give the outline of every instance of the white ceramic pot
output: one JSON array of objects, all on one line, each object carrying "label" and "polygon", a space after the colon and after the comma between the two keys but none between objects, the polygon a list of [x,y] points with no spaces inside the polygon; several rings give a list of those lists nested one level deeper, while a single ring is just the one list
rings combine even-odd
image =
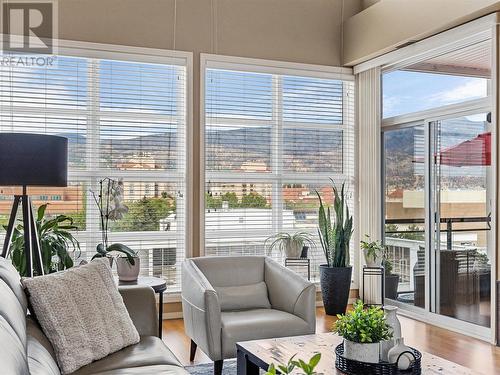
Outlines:
[{"label": "white ceramic pot", "polygon": [[287,258],[299,258],[301,254],[302,250],[303,244],[295,241],[287,240],[286,243],[285,250],[285,254]]},{"label": "white ceramic pot", "polygon": [[120,281],[137,281],[140,270],[140,257],[134,257],[134,265],[130,264],[126,257],[116,257],[117,273]]},{"label": "white ceramic pot", "polygon": [[369,267],[380,267],[382,263],[382,256],[380,255],[375,258],[375,260],[372,256],[368,256],[368,250],[364,249],[363,251],[365,262],[368,268]]},{"label": "white ceramic pot", "polygon": [[347,340],[344,340],[344,355],[346,358],[368,363],[378,363],[380,354],[379,350],[379,343],[358,343]]},{"label": "white ceramic pot", "polygon": [[395,340],[402,337],[401,329],[401,325],[399,321],[397,316],[397,312],[398,308],[396,306],[386,305],[385,307],[384,305],[384,310],[387,324],[390,326],[390,330],[393,335],[393,340]]},{"label": "white ceramic pot", "polygon": [[397,363],[397,367],[401,370],[407,370],[412,364],[415,359],[413,355],[405,352],[411,352],[411,349],[404,344],[404,339],[399,337],[396,341],[396,345],[390,350],[388,354],[388,358],[390,363]]}]

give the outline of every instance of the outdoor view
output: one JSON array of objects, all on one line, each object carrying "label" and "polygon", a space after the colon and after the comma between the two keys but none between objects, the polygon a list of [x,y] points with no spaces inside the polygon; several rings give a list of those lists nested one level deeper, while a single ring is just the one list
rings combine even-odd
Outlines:
[{"label": "outdoor view", "polygon": [[[491,149],[487,113],[433,122],[431,126],[436,135],[436,149],[431,153],[436,186],[439,195],[435,196],[436,218],[440,222],[435,232],[430,234],[438,253],[438,258],[432,261],[435,265],[437,282],[436,299],[436,312],[485,326],[490,324],[491,263],[487,237],[491,229],[488,199],[488,188],[491,177]],[[425,240],[425,187],[424,162],[425,156],[424,125],[384,132],[386,170],[385,175],[385,239],[393,266],[393,273],[399,275],[398,293],[391,298],[420,307],[425,306],[425,277],[426,257],[430,257]]]},{"label": "outdoor view", "polygon": [[[178,264],[185,256],[184,238],[185,106],[185,67],[176,65],[150,64],[110,60],[85,59],[59,56],[56,67],[0,67],[0,101],[2,105],[0,116],[0,132],[30,132],[64,136],[69,140],[69,186],[60,188],[30,187],[28,191],[36,207],[48,203],[46,218],[61,214],[70,216],[78,228],[75,234],[83,252],[74,254],[77,262],[90,259],[100,238],[99,216],[92,192],[98,193],[100,180],[107,177],[123,180],[123,197],[129,210],[121,219],[111,223],[109,240],[126,244],[141,255],[141,274],[167,277],[172,291],[179,287],[180,275]],[[0,224],[6,224],[12,203],[13,195],[20,192],[20,188],[0,187]],[[5,232],[1,226],[0,237]]]},{"label": "outdoor view", "polygon": [[[329,178],[333,178],[336,184],[347,183],[349,203],[353,205],[353,189],[351,183],[354,169],[353,148],[354,143],[351,112],[353,108],[353,87],[351,82],[337,80],[213,69],[208,69],[206,76],[206,104],[205,155],[206,164],[205,227],[205,255],[262,254],[266,252],[266,239],[277,233],[284,232],[292,234],[298,231],[308,231],[316,240],[316,247],[309,250],[312,278],[316,279],[318,275],[318,265],[324,262],[324,256],[317,239],[318,192],[326,204],[333,203],[333,195]],[[285,256],[275,251],[270,255],[282,262]]]}]

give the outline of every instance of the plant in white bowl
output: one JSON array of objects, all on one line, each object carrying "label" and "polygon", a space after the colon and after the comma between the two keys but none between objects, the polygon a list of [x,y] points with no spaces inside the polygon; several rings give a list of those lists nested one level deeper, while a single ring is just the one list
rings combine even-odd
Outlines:
[{"label": "plant in white bowl", "polygon": [[366,308],[359,299],[354,305],[354,309],[342,315],[337,315],[338,319],[334,324],[333,331],[344,338],[344,357],[362,362],[371,363],[378,363],[380,356],[380,347],[379,342],[392,338],[391,328],[387,323],[384,312],[379,306],[371,306]]},{"label": "plant in white bowl", "polygon": [[307,232],[300,232],[300,231],[292,234],[284,232],[278,233],[267,238],[265,242],[265,247],[267,247],[267,254],[270,255],[275,248],[281,253],[285,253],[286,258],[300,258],[304,245],[308,245],[309,247],[314,248],[315,244],[313,238],[311,234]]},{"label": "plant in white bowl", "polygon": [[365,235],[367,241],[360,241],[360,245],[363,252],[366,264],[369,267],[380,267],[382,263],[384,256],[385,250],[385,246],[381,242],[377,241],[370,241],[370,235]]}]

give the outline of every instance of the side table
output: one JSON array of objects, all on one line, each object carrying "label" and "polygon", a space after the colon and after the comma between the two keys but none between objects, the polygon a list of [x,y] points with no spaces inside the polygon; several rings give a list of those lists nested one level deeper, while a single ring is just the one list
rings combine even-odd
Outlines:
[{"label": "side table", "polygon": [[159,330],[158,336],[161,340],[162,336],[163,308],[163,293],[167,290],[167,285],[166,281],[162,278],[154,277],[144,277],[140,276],[137,281],[119,281],[118,278],[115,278],[119,286],[134,286],[132,285],[150,286],[159,296],[159,312],[158,316]]}]

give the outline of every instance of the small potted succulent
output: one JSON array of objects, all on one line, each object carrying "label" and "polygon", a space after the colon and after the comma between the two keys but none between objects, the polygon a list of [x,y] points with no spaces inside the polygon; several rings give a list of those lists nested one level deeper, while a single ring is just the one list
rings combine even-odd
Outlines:
[{"label": "small potted succulent", "polygon": [[399,281],[399,275],[392,273],[393,266],[391,261],[387,257],[387,253],[385,253],[382,264],[384,268],[385,278],[385,298],[393,299],[393,300],[397,299],[397,293]]},{"label": "small potted succulent", "polygon": [[305,244],[310,247],[314,247],[315,245],[312,235],[306,232],[300,232],[300,231],[292,234],[284,232],[281,232],[267,238],[265,242],[265,247],[267,247],[267,254],[270,255],[276,248],[281,254],[285,253],[286,258],[300,258]]},{"label": "small potted succulent", "polygon": [[342,315],[337,315],[338,319],[334,324],[333,331],[344,338],[344,355],[346,358],[368,363],[378,363],[380,356],[380,342],[390,339],[392,336],[391,327],[388,325],[384,311],[379,306],[372,306],[365,308],[362,302],[358,300],[354,305],[354,309]]},{"label": "small potted succulent", "polygon": [[[122,180],[114,180],[109,178],[105,178],[99,182],[100,189],[98,194],[91,191],[100,214],[101,230],[102,242],[97,245],[96,252],[92,259],[100,257],[109,257],[111,266],[113,259],[116,259],[118,276],[120,281],[133,281],[137,280],[140,270],[140,259],[135,251],[123,244],[119,243],[109,244],[108,233],[109,235],[109,222],[120,220],[128,211],[128,207],[124,204],[123,193],[124,189]],[[123,256],[113,256],[113,254],[120,254]]]},{"label": "small potted succulent", "polygon": [[379,267],[381,266],[385,251],[385,246],[381,242],[377,241],[370,241],[370,235],[365,235],[367,241],[360,241],[361,248],[363,252],[366,264],[369,267]]}]

